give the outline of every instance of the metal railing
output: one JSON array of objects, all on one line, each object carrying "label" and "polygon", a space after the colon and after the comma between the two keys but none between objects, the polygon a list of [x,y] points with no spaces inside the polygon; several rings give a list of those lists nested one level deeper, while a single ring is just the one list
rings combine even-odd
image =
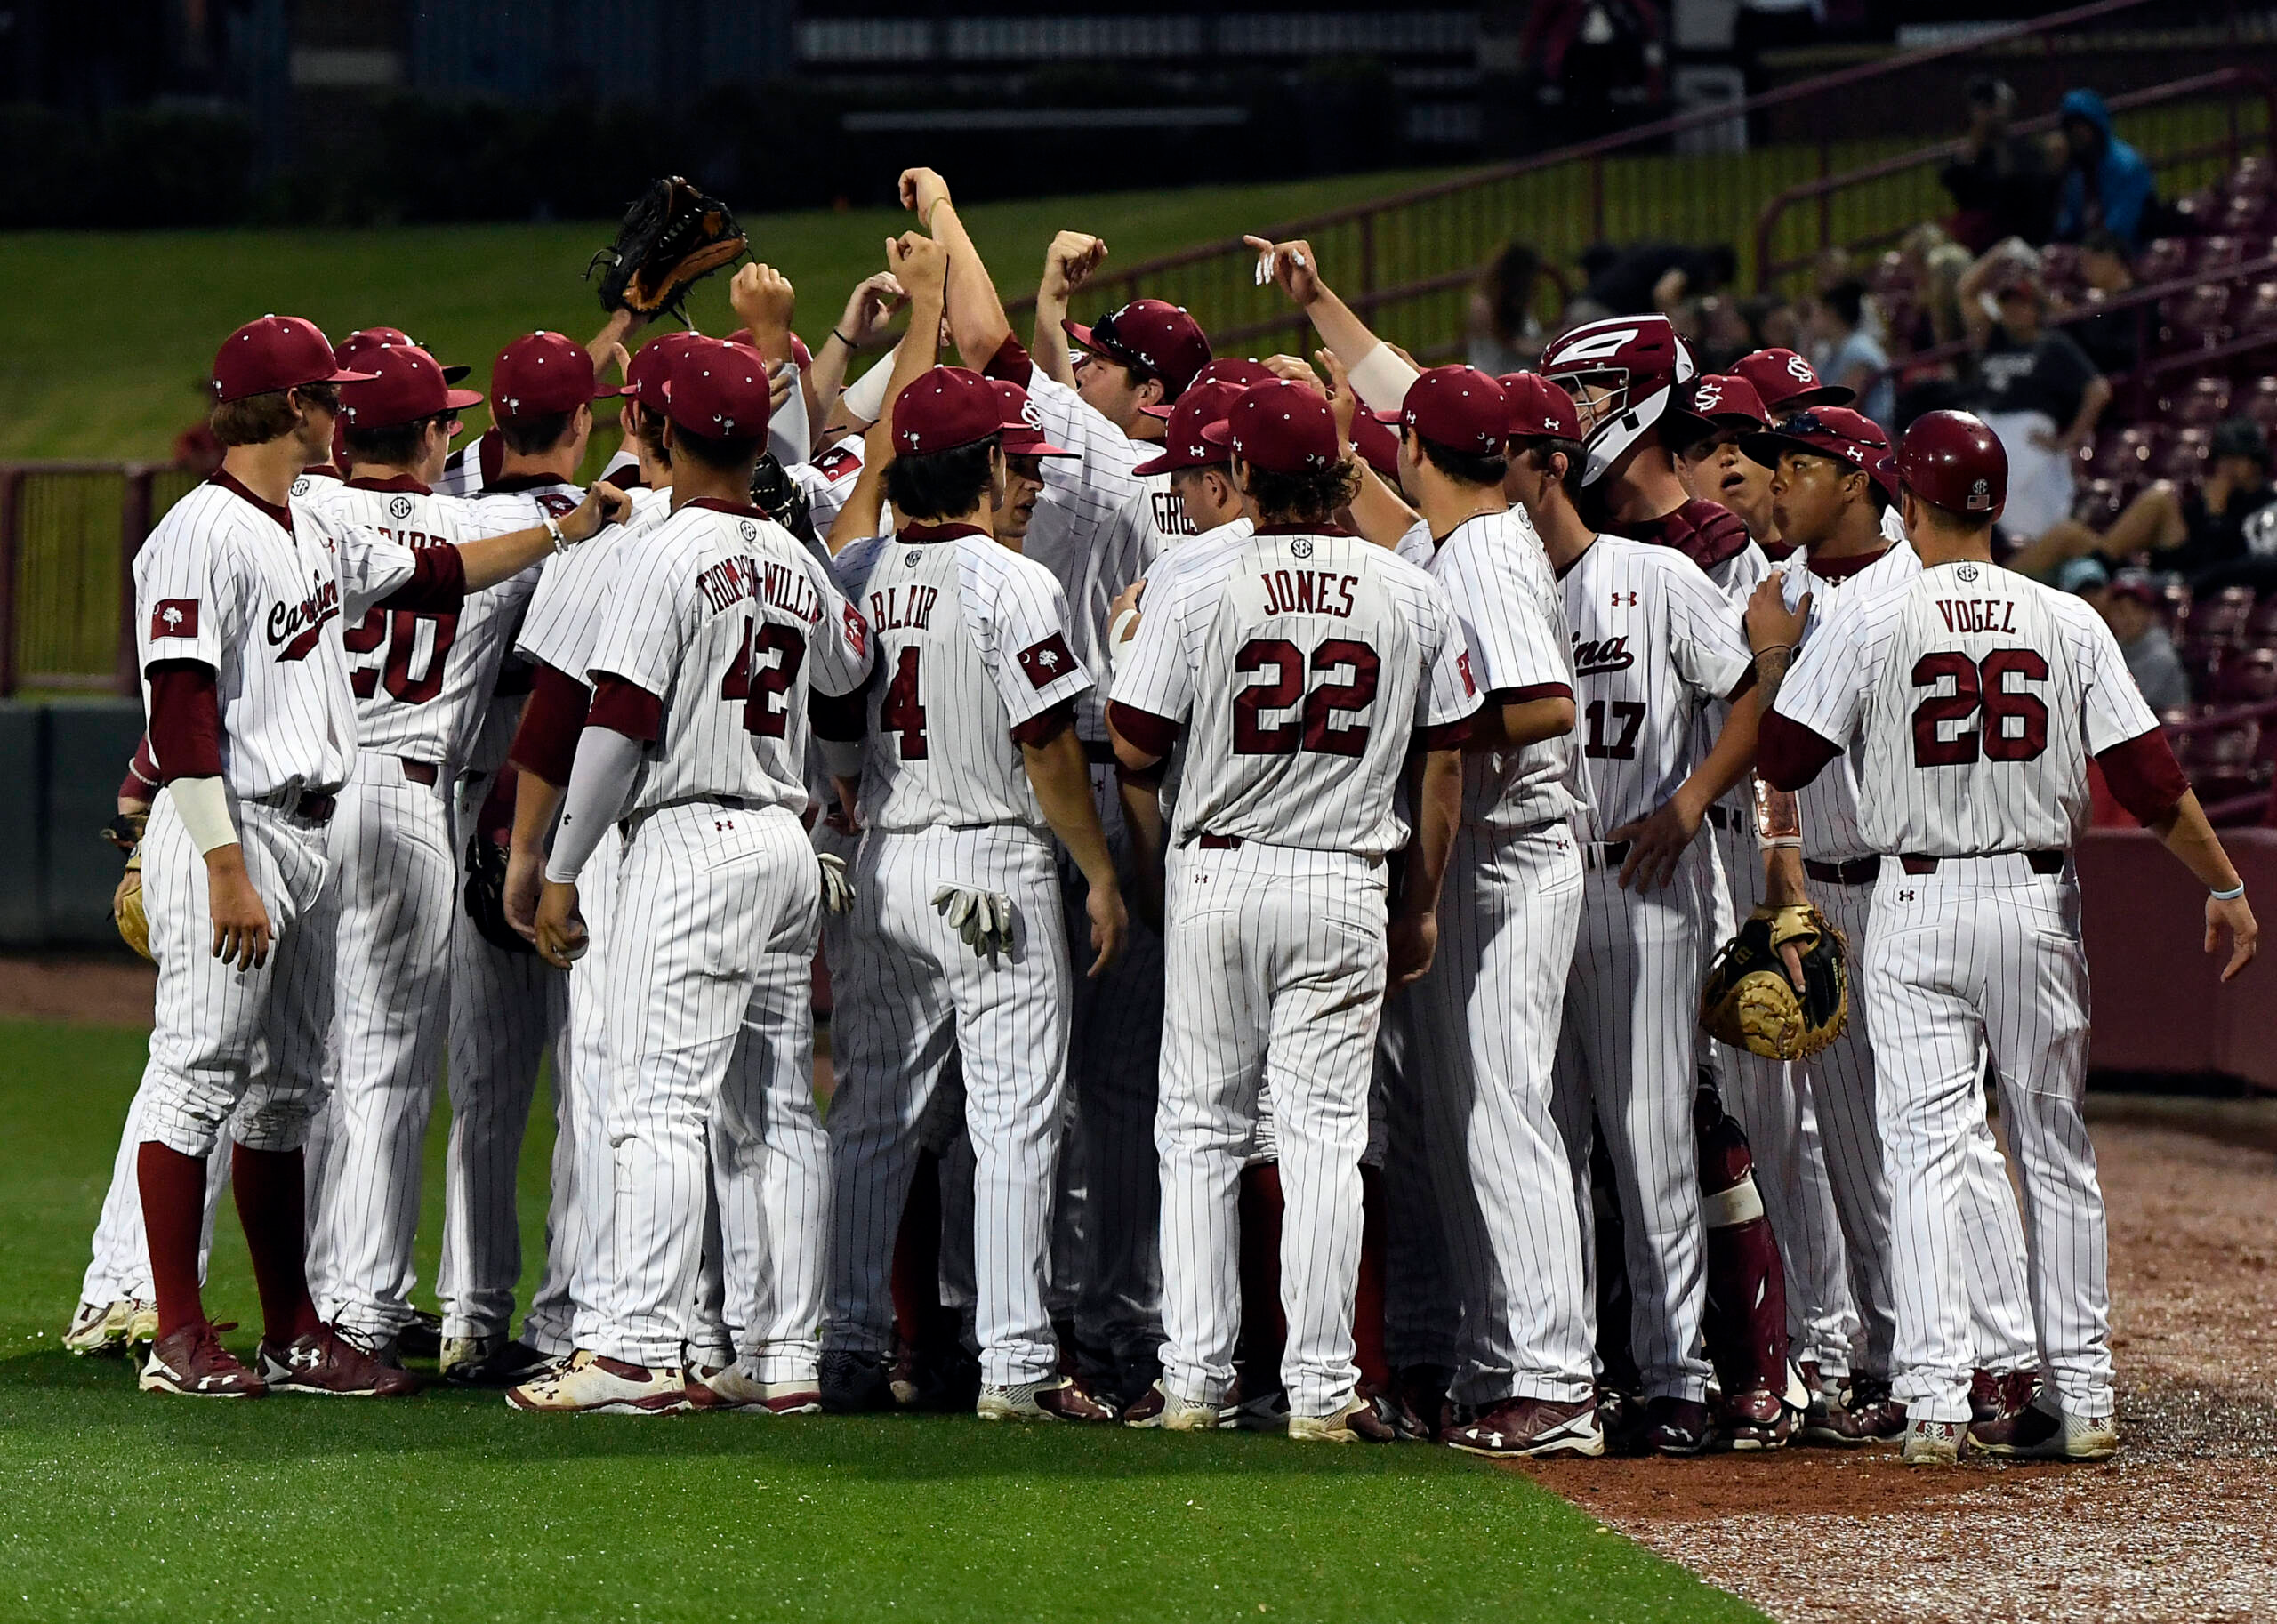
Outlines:
[{"label": "metal railing", "polygon": [[[1846,237],[1836,228],[1838,214],[1855,219],[1865,212],[1895,213],[1923,221],[1951,211],[1933,170],[1951,158],[1955,144],[1949,141],[1789,187],[1766,204],[1756,217],[1753,239],[1758,287],[1773,287],[1808,269],[1814,254],[1838,245],[1853,250],[1884,247],[1902,236],[1912,221]],[[2277,149],[2277,89],[2263,71],[2233,67],[2110,97],[2106,105],[2114,116],[2221,97],[2220,120],[2168,120],[2186,145],[2170,147],[2150,132],[2123,131],[2146,149],[2152,170],[2189,188],[2233,166],[2249,140],[2265,150]],[[1790,209],[1814,202],[1816,245],[1790,257],[1780,258],[1773,249]],[[2060,114],[2050,113],[2012,125],[2014,134],[2031,135],[2052,132],[2060,125]],[[2262,106],[2259,132],[2241,127],[2241,102],[2250,99]],[[2198,122],[2222,125],[2218,138],[2193,141]],[[1884,195],[1863,205],[1855,194],[1879,183]]]},{"label": "metal railing", "polygon": [[[2099,0],[1803,81],[1733,103],[1707,106],[1608,136],[1466,174],[1413,190],[1261,228],[1259,235],[1309,238],[1337,291],[1382,334],[1431,359],[1459,350],[1470,286],[1494,255],[1515,238],[1534,246],[1545,266],[1568,262],[1592,243],[1657,239],[1732,243],[1742,257],[1740,285],[1754,281],[1755,213],[1766,195],[1919,152],[1914,141],[1832,138],[1735,151],[1686,152],[1682,148],[1759,116],[1826,100],[1821,127],[1838,131],[1850,121],[1836,98],[1926,65],[1959,61],[2037,38],[2052,54],[2058,34],[2138,13],[2144,25],[2162,24],[2173,12],[2168,0]],[[1254,254],[1235,237],[1106,272],[1077,295],[1076,314],[1085,320],[1139,295],[1161,298],[1192,310],[1224,354],[1307,345],[1309,326],[1273,288],[1253,285]],[[1871,218],[1860,229],[1871,233],[1900,222]],[[1015,319],[1034,302],[1018,301]]]},{"label": "metal railing", "polygon": [[29,689],[113,692],[130,696],[139,691],[131,632],[133,557],[157,520],[201,478],[195,470],[165,464],[74,462],[0,464],[0,697]]}]

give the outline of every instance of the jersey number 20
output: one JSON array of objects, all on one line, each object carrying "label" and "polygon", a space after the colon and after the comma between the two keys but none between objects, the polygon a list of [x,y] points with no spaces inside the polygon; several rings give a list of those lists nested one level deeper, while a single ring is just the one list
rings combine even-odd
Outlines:
[{"label": "jersey number 20", "polygon": [[[2047,748],[2049,717],[2046,703],[2032,693],[2007,687],[2012,674],[2028,682],[2043,681],[2050,675],[2048,662],[2033,649],[2016,647],[1992,650],[1977,662],[1960,651],[1937,651],[1921,656],[1911,671],[1913,687],[1936,688],[1950,678],[1954,691],[1923,698],[1913,712],[1914,762],[1919,767],[1972,765],[1980,760],[2017,763],[2037,759]],[[1944,724],[1956,725],[1950,737],[1940,731]],[[1966,726],[1982,712],[1979,727]],[[2012,734],[2007,726],[2012,718],[2020,725]]]},{"label": "jersey number 20", "polygon": [[[1363,754],[1372,728],[1364,721],[1336,725],[1335,712],[1363,712],[1375,701],[1381,660],[1368,644],[1348,639],[1326,639],[1311,652],[1309,671],[1316,678],[1349,668],[1349,681],[1328,681],[1307,690],[1307,661],[1292,642],[1280,639],[1257,638],[1246,642],[1235,656],[1235,670],[1246,675],[1271,669],[1274,679],[1240,690],[1234,697],[1235,753],[1244,755],[1286,755],[1304,752],[1355,758]],[[1264,721],[1263,712],[1302,708],[1299,715],[1275,725]]]},{"label": "jersey number 20", "polygon": [[[389,649],[382,667],[363,666],[351,671],[351,687],[358,699],[369,699],[383,682],[387,694],[401,703],[416,706],[435,699],[442,689],[446,657],[455,639],[456,614],[426,614],[373,607],[354,628],[343,633],[344,650],[352,655],[369,654],[387,641]],[[409,672],[419,625],[422,622],[433,627],[433,643],[424,672],[415,679]]]}]

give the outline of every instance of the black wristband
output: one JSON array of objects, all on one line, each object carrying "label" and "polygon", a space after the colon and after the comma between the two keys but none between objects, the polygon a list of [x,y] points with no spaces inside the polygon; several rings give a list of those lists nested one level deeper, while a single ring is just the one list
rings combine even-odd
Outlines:
[{"label": "black wristband", "polygon": [[832,332],[833,337],[836,338],[851,351],[857,350],[857,346],[833,326]]}]

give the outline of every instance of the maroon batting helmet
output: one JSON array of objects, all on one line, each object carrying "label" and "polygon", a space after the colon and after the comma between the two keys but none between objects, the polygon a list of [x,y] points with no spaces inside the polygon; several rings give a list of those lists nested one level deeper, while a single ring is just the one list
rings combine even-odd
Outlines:
[{"label": "maroon batting helmet", "polygon": [[1656,314],[1604,318],[1577,326],[1551,341],[1542,356],[1539,372],[1570,392],[1587,384],[1605,392],[1597,403],[1588,435],[1584,485],[1594,485],[1629,447],[1641,440],[1663,417],[1678,386],[1689,383],[1697,374],[1691,353],[1666,318]]},{"label": "maroon batting helmet", "polygon": [[2008,460],[2001,443],[1986,424],[1974,415],[1958,411],[1939,409],[1916,419],[1900,441],[1895,458],[1897,478],[1920,499],[1957,514],[1994,519],[2004,507],[2008,480]]}]

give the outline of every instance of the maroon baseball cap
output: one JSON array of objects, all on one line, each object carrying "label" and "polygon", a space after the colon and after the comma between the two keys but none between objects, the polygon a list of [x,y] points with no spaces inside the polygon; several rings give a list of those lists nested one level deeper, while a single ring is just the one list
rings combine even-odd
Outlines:
[{"label": "maroon baseball cap", "polygon": [[1746,433],[1739,440],[1742,452],[1752,460],[1775,470],[1783,452],[1793,450],[1836,460],[1885,482],[1879,466],[1889,459],[1889,438],[1878,424],[1856,412],[1839,406],[1817,406],[1792,416],[1777,429]]},{"label": "maroon baseball cap", "polygon": [[765,361],[754,350],[720,340],[696,337],[672,359],[663,390],[663,413],[674,424],[696,434],[720,438],[754,439],[766,432],[771,411],[771,387]]},{"label": "maroon baseball cap", "polygon": [[622,387],[599,385],[591,358],[582,345],[559,333],[540,330],[509,342],[494,361],[492,398],[494,414],[504,422],[571,411],[595,399],[623,394]]},{"label": "maroon baseball cap", "polygon": [[1740,374],[1711,374],[1702,375],[1687,386],[1679,386],[1678,404],[1673,405],[1664,419],[1672,426],[1665,437],[1677,447],[1731,428],[1743,433],[1765,430],[1771,425],[1754,386]]},{"label": "maroon baseball cap", "polygon": [[341,420],[343,429],[376,430],[404,424],[476,406],[484,398],[479,392],[448,388],[439,363],[424,350],[414,346],[376,343],[366,347],[358,362],[371,376],[363,381],[342,384],[341,394]]},{"label": "maroon baseball cap", "polygon": [[976,372],[959,366],[937,366],[908,384],[894,400],[891,412],[892,435],[897,455],[932,454],[970,445],[1005,431],[1006,409],[989,380]]},{"label": "maroon baseball cap", "polygon": [[322,331],[306,318],[271,315],[247,323],[230,334],[215,356],[210,381],[215,401],[227,402],[318,382],[343,383],[364,381],[374,374],[341,366]]},{"label": "maroon baseball cap", "polygon": [[1384,481],[1396,491],[1400,489],[1399,440],[1388,423],[1372,411],[1356,412],[1352,424],[1351,439],[1355,452]]},{"label": "maroon baseball cap", "polygon": [[1209,439],[1206,431],[1211,424],[1223,422],[1234,401],[1241,396],[1247,385],[1230,380],[1204,382],[1198,379],[1180,397],[1170,414],[1161,452],[1151,460],[1140,463],[1132,470],[1137,475],[1148,476],[1227,463],[1231,454],[1224,444]]},{"label": "maroon baseball cap", "polygon": [[1397,420],[1405,429],[1449,451],[1483,456],[1501,455],[1509,437],[1510,409],[1505,391],[1494,378],[1467,365],[1446,365],[1421,373],[1406,391]]},{"label": "maroon baseball cap", "polygon": [[1235,455],[1259,468],[1273,472],[1297,473],[1328,468],[1339,462],[1339,433],[1327,398],[1313,388],[1278,378],[1245,389],[1230,403],[1224,421],[1205,426],[1203,438],[1213,444],[1228,446]]},{"label": "maroon baseball cap", "polygon": [[[401,330],[390,326],[381,326],[356,330],[334,347],[335,360],[342,366],[354,366],[356,358],[369,349],[382,345],[425,349]],[[455,384],[471,374],[471,366],[463,364],[443,365],[439,362],[446,383]]]},{"label": "maroon baseball cap", "polygon": [[1211,358],[1209,341],[1200,326],[1184,309],[1155,299],[1135,299],[1087,328],[1069,319],[1062,324],[1076,344],[1125,364],[1135,362],[1162,379],[1167,398],[1173,400],[1190,385]]},{"label": "maroon baseball cap", "polygon": [[1509,437],[1513,440],[1555,438],[1581,442],[1584,438],[1573,398],[1565,389],[1536,372],[1516,372],[1498,376],[1509,410]]},{"label": "maroon baseball cap", "polygon": [[702,339],[694,333],[677,332],[663,334],[648,342],[634,352],[627,367],[627,379],[622,391],[624,395],[641,399],[643,404],[662,414],[665,386],[676,361]]},{"label": "maroon baseball cap", "polygon": [[[1187,386],[1187,391],[1207,383],[1227,382],[1243,388],[1269,381],[1276,375],[1260,362],[1244,358],[1216,358],[1203,366]],[[1166,420],[1172,414],[1178,402],[1166,402],[1141,408],[1148,415]]]},{"label": "maroon baseball cap", "polygon": [[996,396],[1000,410],[1000,427],[1003,436],[1003,449],[1008,455],[1053,457],[1074,457],[1081,454],[1053,444],[1045,434],[1040,413],[1025,388],[1010,381],[990,379],[990,384]]},{"label": "maroon baseball cap", "polygon": [[1847,406],[1855,399],[1855,391],[1844,386],[1822,384],[1808,360],[1790,349],[1774,347],[1753,351],[1734,363],[1732,372],[1752,385],[1767,416],[1779,416],[1820,406]]}]

